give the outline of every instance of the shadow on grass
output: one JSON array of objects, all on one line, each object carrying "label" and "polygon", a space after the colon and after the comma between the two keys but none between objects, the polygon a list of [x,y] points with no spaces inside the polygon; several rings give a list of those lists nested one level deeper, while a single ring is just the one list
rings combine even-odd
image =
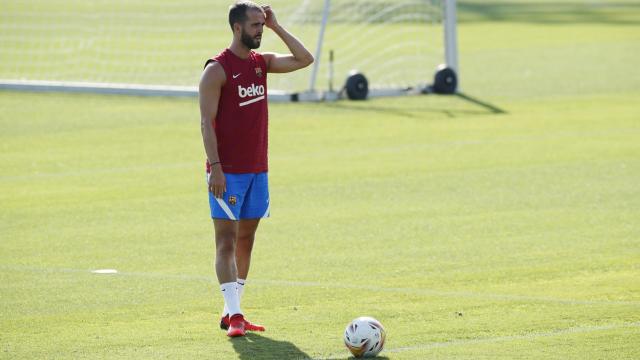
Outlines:
[{"label": "shadow on grass", "polygon": [[[407,107],[404,103],[379,105],[373,105],[367,101],[344,101],[321,103],[325,107],[347,111],[372,112],[386,114],[393,116],[408,118],[421,118],[426,113],[435,113],[444,115],[453,118],[466,115],[507,114],[505,110],[495,105],[463,93],[459,93],[452,95],[458,98],[474,105],[475,109],[447,108],[441,105],[435,106],[431,103],[425,103],[424,106],[417,106]],[[449,96],[447,95],[428,95],[431,96]]]},{"label": "shadow on grass", "polygon": [[502,114],[506,113],[506,111],[490,103],[481,100],[461,92],[454,95],[458,97],[473,104],[481,107],[484,108],[494,114]]},{"label": "shadow on grass", "polygon": [[474,22],[485,21],[498,22],[502,21],[509,22],[542,23],[550,24],[579,23],[611,24],[628,25],[637,24],[640,19],[640,2],[613,2],[575,1],[545,2],[529,1],[530,2],[516,1],[463,1],[457,3],[460,22]]},{"label": "shadow on grass", "polygon": [[310,359],[310,356],[288,341],[280,341],[271,339],[265,336],[254,333],[248,333],[243,337],[231,338],[229,339],[240,359],[245,360],[269,360],[280,359],[287,360]]},{"label": "shadow on grass", "polygon": [[[245,337],[230,338],[229,340],[232,344],[236,352],[241,360],[300,360],[314,359],[290,342],[274,340],[262,335],[255,333],[247,333]],[[327,358],[321,357],[319,359],[327,360],[340,359],[357,359],[354,357],[346,357],[350,354],[345,347],[345,356]],[[379,356],[374,359],[385,360],[389,360],[389,358],[384,356]]]}]

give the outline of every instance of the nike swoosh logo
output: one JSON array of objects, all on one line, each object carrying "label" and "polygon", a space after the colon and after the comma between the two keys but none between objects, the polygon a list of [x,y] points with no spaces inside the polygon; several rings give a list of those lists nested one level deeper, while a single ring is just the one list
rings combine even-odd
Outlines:
[{"label": "nike swoosh logo", "polygon": [[237,74],[233,74],[232,76],[234,80],[235,79],[241,75],[241,73]]}]

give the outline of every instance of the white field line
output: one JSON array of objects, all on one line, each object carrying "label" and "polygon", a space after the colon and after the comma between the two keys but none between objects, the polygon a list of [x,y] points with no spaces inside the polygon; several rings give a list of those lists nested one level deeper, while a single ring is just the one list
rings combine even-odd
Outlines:
[{"label": "white field line", "polygon": [[[128,173],[146,171],[182,169],[194,168],[194,163],[184,162],[182,163],[148,164],[144,165],[135,165],[123,167],[104,167],[92,169],[84,169],[67,171],[34,173],[25,175],[18,175],[0,176],[0,182],[22,181],[29,180],[36,181],[47,178],[60,178],[82,176],[86,176],[98,174],[107,174]],[[204,166],[201,166],[203,173],[204,171]]]},{"label": "white field line", "polygon": [[[436,297],[469,298],[506,301],[533,302],[553,303],[573,305],[611,305],[640,306],[640,301],[602,300],[588,300],[553,298],[553,297],[489,293],[468,291],[447,291],[419,288],[385,287],[370,285],[362,285],[297,281],[258,279],[250,279],[250,283],[260,286],[305,287],[328,289],[352,289],[376,292],[399,293]],[[214,273],[209,276],[154,273],[148,272],[120,272],[116,273],[108,276],[117,276],[151,278],[170,280],[199,281],[216,284]],[[47,273],[82,273],[91,275],[92,269],[50,268],[46,267],[12,266],[0,265],[0,271],[19,271]]]},{"label": "white field line", "polygon": [[[0,175],[0,182],[12,182],[29,180],[36,181],[45,178],[60,178],[71,177],[92,176],[96,174],[112,174],[162,170],[183,169],[189,169],[197,167],[201,163],[185,162],[177,163],[143,164],[123,167],[106,167],[71,170],[60,169],[60,171],[40,172],[18,175]],[[508,169],[515,169],[519,170],[528,169],[541,169],[559,167],[570,165],[588,165],[599,164],[602,162],[586,161],[579,162],[571,161],[567,161],[544,165],[539,164],[518,166],[500,166],[452,170],[444,170],[432,172],[429,177],[445,176],[454,173],[483,173],[488,171],[492,171]],[[379,149],[379,153],[385,153],[398,152],[410,149],[436,148],[457,146],[487,144],[497,143],[497,141],[450,141],[448,142],[414,145],[391,146]],[[638,160],[634,158],[621,158],[622,165]],[[294,158],[294,156],[284,155],[275,155],[271,158],[286,159]],[[309,157],[316,157],[327,154],[325,153],[315,153],[305,154]],[[63,162],[59,162],[58,165],[66,166]]]},{"label": "white field line", "polygon": [[[567,335],[587,333],[628,328],[640,328],[640,322],[631,322],[633,323],[614,324],[595,326],[574,327],[565,329],[556,330],[545,332],[538,332],[520,335],[514,335],[472,339],[462,339],[443,342],[436,342],[423,344],[419,345],[386,349],[382,352],[382,356],[386,353],[395,353],[442,348],[457,346],[462,346],[512,341],[523,340],[535,340],[541,338]],[[334,354],[327,358],[314,358],[317,360],[332,360],[345,359],[346,357],[340,354]]]}]

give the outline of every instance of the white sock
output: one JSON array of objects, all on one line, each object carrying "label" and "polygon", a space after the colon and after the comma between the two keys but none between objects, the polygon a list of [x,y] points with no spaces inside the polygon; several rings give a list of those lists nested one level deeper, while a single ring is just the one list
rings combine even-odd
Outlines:
[{"label": "white sock", "polygon": [[246,279],[242,279],[238,278],[237,281],[238,287],[237,285],[238,291],[238,296],[240,302],[241,300],[244,292],[244,288],[246,281]]},{"label": "white sock", "polygon": [[237,314],[241,314],[240,306],[237,287],[237,282],[227,282],[229,283],[224,283],[220,285],[221,290],[224,298],[225,303],[225,307],[228,309],[227,313],[231,316]]},{"label": "white sock", "polygon": [[[246,279],[242,279],[238,278],[237,281],[237,285],[238,297],[240,303],[244,292],[244,286],[246,282]],[[223,310],[223,317],[228,315],[229,314],[229,310],[226,301],[225,302]]]}]

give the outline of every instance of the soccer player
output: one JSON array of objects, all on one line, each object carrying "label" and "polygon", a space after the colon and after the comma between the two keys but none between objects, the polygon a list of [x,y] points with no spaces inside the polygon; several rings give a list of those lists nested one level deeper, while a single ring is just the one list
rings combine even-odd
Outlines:
[{"label": "soccer player", "polygon": [[[216,248],[215,267],[225,304],[220,325],[230,337],[243,336],[246,330],[264,331],[264,327],[253,324],[244,318],[240,303],[249,270],[252,248],[260,219],[269,216],[269,197],[267,177],[268,166],[267,161],[267,74],[292,72],[310,65],[314,60],[312,55],[299,40],[281,26],[270,6],[260,6],[250,1],[240,1],[229,7],[229,24],[233,32],[233,38],[229,47],[213,58],[206,62],[199,86],[202,135],[207,158],[206,165],[210,208],[214,226]],[[290,54],[260,53],[255,51],[260,45],[265,26],[279,36],[289,49]]]}]

